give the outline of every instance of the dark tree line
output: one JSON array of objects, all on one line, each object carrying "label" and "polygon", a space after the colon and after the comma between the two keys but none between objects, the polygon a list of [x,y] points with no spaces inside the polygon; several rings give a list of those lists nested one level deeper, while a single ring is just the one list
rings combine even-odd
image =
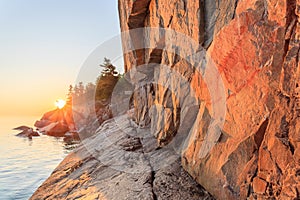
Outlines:
[{"label": "dark tree line", "polygon": [[77,105],[94,100],[109,103],[114,88],[116,84],[121,76],[117,71],[116,68],[111,62],[108,58],[104,58],[104,61],[100,66],[102,69],[101,73],[98,78],[97,77],[96,83],[89,83],[85,85],[81,82],[80,82],[74,86],[72,85],[69,86],[69,90],[67,96],[67,103],[70,105],[74,104]]}]

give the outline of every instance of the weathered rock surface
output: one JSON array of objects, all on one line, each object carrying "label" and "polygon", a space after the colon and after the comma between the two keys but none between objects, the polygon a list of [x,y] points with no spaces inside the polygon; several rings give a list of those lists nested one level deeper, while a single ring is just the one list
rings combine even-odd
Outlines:
[{"label": "weathered rock surface", "polygon": [[32,128],[27,126],[23,125],[18,127],[13,128],[13,130],[17,130],[24,131]]},{"label": "weathered rock surface", "polygon": [[[174,160],[171,165],[168,165],[156,171],[151,170],[152,167],[146,155],[143,151],[143,145],[139,142],[141,138],[136,138],[132,136],[138,130],[132,126],[129,120],[123,116],[118,121],[110,120],[104,123],[98,130],[97,134],[83,141],[81,146],[74,152],[67,156],[61,164],[56,168],[52,174],[38,189],[30,199],[110,199],[108,200],[139,199],[212,199],[212,197],[199,186],[182,168],[179,159]],[[136,159],[135,155],[138,155],[139,159]],[[117,165],[121,163],[125,163],[125,165]],[[134,158],[131,163],[131,157]],[[125,135],[124,130],[127,130]]]},{"label": "weathered rock surface", "polygon": [[[197,114],[186,112],[188,104],[183,100],[188,90],[187,84],[178,84],[179,80],[173,77],[163,68],[157,73],[162,85],[140,87],[145,79],[137,80],[134,96],[135,114],[135,122],[144,127],[151,126],[161,146],[168,144],[179,131],[181,124],[186,120],[192,122],[181,134],[189,135],[186,147],[182,154],[182,165],[202,186],[218,199],[299,199],[300,191],[300,88],[300,0],[294,0],[231,0],[214,1],[160,0],[133,0],[119,1],[120,20],[122,32],[145,27],[155,27],[168,28],[183,34],[205,49],[217,69],[224,85],[226,109],[225,123],[212,137],[210,133],[210,122],[220,120],[215,118],[214,103],[203,75],[207,74],[207,67],[197,73],[195,62],[202,58],[183,56],[196,54],[201,48],[164,35],[142,30],[131,32],[129,37],[135,50],[124,55],[126,70],[131,73],[140,73],[139,77],[148,77],[152,67],[148,67],[149,71],[142,70],[132,71],[135,67],[145,64],[155,63],[166,65],[186,78],[200,102]],[[171,52],[166,43],[171,39],[176,52]],[[166,87],[167,84],[181,95],[176,97]],[[152,115],[150,111],[153,105],[160,107]],[[212,80],[218,81],[219,77],[211,75]],[[128,41],[124,42],[123,47],[126,51]]]},{"label": "weathered rock surface", "polygon": [[75,131],[75,124],[73,118],[73,114],[72,107],[67,105],[64,108],[60,109],[56,109],[52,111],[50,111],[44,114],[41,119],[35,122],[34,126],[41,132],[42,132],[47,135],[51,136],[60,137],[64,137],[67,132],[70,131]]},{"label": "weathered rock surface", "polygon": [[94,134],[98,127],[105,121],[112,117],[109,103],[102,104],[97,101],[95,105],[89,102],[82,102],[72,105],[69,103],[65,105],[62,109],[56,109],[48,112],[43,115],[41,119],[36,121],[34,125],[39,131],[47,135],[57,137],[63,137],[67,140],[77,140],[84,139]]},{"label": "weathered rock surface", "polygon": [[13,129],[14,130],[18,130],[22,131],[15,136],[22,137],[28,137],[29,139],[33,138],[31,137],[40,136],[38,132],[34,131],[33,128],[26,126],[20,126]]},{"label": "weathered rock surface", "polygon": [[[300,0],[230,0],[226,1],[148,0],[119,0],[120,23],[122,31],[131,31],[122,46],[125,51],[125,68],[135,85],[132,102],[134,109],[134,121],[139,126],[132,126],[127,120],[105,122],[94,136],[85,140],[80,148],[64,160],[53,173],[51,177],[35,192],[31,199],[73,199],[77,198],[114,199],[191,199],[211,198],[190,177],[183,168],[201,185],[217,199],[299,199],[300,189],[300,92]],[[181,153],[181,167],[178,162],[178,158],[168,151],[160,154],[154,152],[170,147]],[[158,27],[176,31],[184,36],[166,31],[158,32],[152,29],[132,31],[144,27]],[[223,106],[218,106],[221,101],[225,106],[226,115],[222,116]],[[144,137],[146,131],[150,137]],[[145,84],[154,80],[155,83]]]}]

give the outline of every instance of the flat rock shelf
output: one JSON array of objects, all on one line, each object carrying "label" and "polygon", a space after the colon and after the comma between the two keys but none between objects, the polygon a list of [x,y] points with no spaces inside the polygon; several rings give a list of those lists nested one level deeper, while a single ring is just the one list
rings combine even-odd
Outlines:
[{"label": "flat rock shelf", "polygon": [[[164,157],[166,165],[159,169],[153,170],[151,158],[147,160],[149,149],[144,149],[145,143],[153,141],[135,137],[138,128],[134,127],[126,115],[118,118],[118,120],[113,119],[106,122],[97,130],[97,134],[83,141],[81,146],[75,151],[66,157],[54,171],[50,177],[40,186],[30,199],[107,199],[111,200],[140,199],[193,199],[197,200],[202,199],[208,200],[213,199],[210,194],[194,181],[192,177],[181,167],[180,160],[172,156]],[[172,159],[172,163],[168,163],[168,159]],[[144,140],[144,142],[139,141]]]}]

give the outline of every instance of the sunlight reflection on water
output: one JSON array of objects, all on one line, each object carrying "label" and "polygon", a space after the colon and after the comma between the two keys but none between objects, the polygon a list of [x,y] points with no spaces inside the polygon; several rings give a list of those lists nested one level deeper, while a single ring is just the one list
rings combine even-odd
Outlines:
[{"label": "sunlight reflection on water", "polygon": [[70,151],[70,146],[66,146],[62,139],[58,139],[53,137],[43,136],[39,137],[35,137],[31,140],[14,136],[17,132],[12,131],[11,129],[20,125],[26,125],[31,126],[38,117],[17,117],[19,118],[10,117],[0,118],[0,199],[28,199],[33,193],[51,173],[55,168]]}]

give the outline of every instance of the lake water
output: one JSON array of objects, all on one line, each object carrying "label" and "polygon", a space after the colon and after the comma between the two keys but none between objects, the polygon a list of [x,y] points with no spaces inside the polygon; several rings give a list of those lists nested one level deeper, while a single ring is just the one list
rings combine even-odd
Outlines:
[{"label": "lake water", "polygon": [[32,127],[33,123],[40,117],[8,117],[2,118],[0,116],[0,200],[13,199],[28,199],[38,187],[42,184],[55,168],[62,160],[74,147],[65,144],[62,139],[47,136],[35,137],[31,140],[14,136],[19,132],[10,130],[21,125],[27,125]]}]

